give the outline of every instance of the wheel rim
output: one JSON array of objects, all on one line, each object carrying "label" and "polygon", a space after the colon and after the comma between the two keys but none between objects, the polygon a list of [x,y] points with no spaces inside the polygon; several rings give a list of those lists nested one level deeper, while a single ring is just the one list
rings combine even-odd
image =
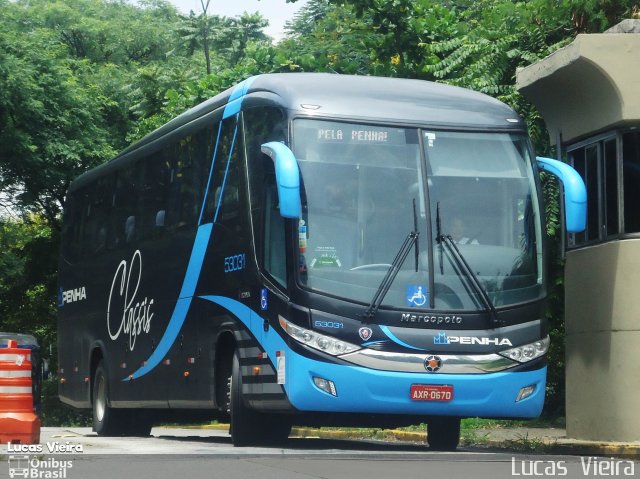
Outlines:
[{"label": "wheel rim", "polygon": [[97,382],[96,388],[97,388],[96,392],[95,407],[96,419],[100,422],[102,422],[105,413],[106,405],[105,382],[104,376],[100,375]]}]

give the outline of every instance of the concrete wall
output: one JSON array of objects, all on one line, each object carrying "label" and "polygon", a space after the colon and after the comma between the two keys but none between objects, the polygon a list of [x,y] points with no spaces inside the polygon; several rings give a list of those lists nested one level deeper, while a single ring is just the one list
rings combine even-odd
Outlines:
[{"label": "concrete wall", "polygon": [[568,252],[565,272],[566,286],[566,385],[567,435],[574,438],[611,441],[640,441],[640,239],[631,239],[602,244]]},{"label": "concrete wall", "polygon": [[563,143],[569,143],[579,138],[637,121],[640,116],[640,76],[637,71],[640,60],[640,33],[609,33],[605,34],[581,34],[570,44],[542,60],[518,71],[516,77],[516,87],[526,98],[534,103],[545,120],[552,144],[555,144],[560,132]]}]

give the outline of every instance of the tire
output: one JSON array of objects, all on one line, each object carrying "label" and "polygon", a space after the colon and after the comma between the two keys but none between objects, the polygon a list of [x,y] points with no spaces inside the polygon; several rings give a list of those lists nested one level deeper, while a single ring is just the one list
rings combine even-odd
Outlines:
[{"label": "tire", "polygon": [[142,410],[131,409],[127,410],[128,414],[128,418],[125,432],[127,436],[140,437],[149,437],[153,425],[151,416],[148,411]]},{"label": "tire", "polygon": [[460,418],[452,417],[440,417],[431,419],[428,423],[427,441],[431,449],[439,451],[455,451],[458,446],[460,438]]},{"label": "tire", "polygon": [[230,431],[233,447],[252,446],[264,446],[277,445],[286,441],[291,430],[291,423],[287,416],[281,415],[265,414],[250,408],[246,405],[242,396],[242,374],[237,351],[234,353],[229,384]]},{"label": "tire", "polygon": [[96,369],[93,380],[92,401],[93,429],[99,436],[116,436],[123,435],[126,431],[126,424],[124,411],[109,407],[109,392],[108,377],[102,361],[101,360]]}]

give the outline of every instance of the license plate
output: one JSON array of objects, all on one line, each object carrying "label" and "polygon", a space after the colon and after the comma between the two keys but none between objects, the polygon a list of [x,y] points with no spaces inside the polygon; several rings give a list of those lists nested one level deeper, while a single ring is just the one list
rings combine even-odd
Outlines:
[{"label": "license plate", "polygon": [[434,401],[445,402],[453,400],[453,385],[425,385],[415,384],[411,386],[410,395],[411,400],[418,401]]}]

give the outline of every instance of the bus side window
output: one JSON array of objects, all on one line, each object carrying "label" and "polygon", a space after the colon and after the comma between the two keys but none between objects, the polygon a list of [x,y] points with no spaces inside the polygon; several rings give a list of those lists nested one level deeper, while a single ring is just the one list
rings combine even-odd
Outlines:
[{"label": "bus side window", "polygon": [[100,254],[106,250],[108,228],[109,224],[110,206],[108,199],[108,194],[111,190],[113,185],[110,177],[105,177],[98,180],[90,192],[92,210],[88,219],[87,234],[88,243],[85,250],[89,255]]},{"label": "bus side window", "polygon": [[212,151],[210,144],[213,136],[213,128],[208,126],[183,137],[173,143],[162,152],[163,159],[162,174],[164,178],[166,199],[164,208],[154,208],[154,221],[157,228],[162,221],[167,228],[191,227],[198,224],[203,194],[209,174]]},{"label": "bus side window", "polygon": [[109,212],[109,206],[108,201],[105,197],[105,193],[110,188],[109,181],[109,177],[104,177],[74,196],[79,203],[76,208],[80,207],[77,217],[72,220],[75,223],[73,227],[72,238],[73,249],[76,255],[76,259],[85,258],[89,258],[104,251],[106,246]]},{"label": "bus side window", "polygon": [[81,192],[77,191],[67,196],[64,207],[64,221],[62,235],[62,249],[64,258],[70,263],[74,263],[79,260],[81,255],[82,241],[81,232],[82,234],[83,202],[85,195]]},{"label": "bus side window", "polygon": [[136,219],[138,207],[138,195],[137,190],[140,185],[139,178],[139,171],[140,165],[138,163],[118,171],[115,181],[115,188],[112,200],[113,205],[107,245],[108,249],[115,249],[124,245],[132,242],[138,238],[140,228]]},{"label": "bus side window", "polygon": [[239,221],[240,199],[240,193],[239,188],[240,184],[238,159],[241,148],[241,133],[237,127],[237,122],[234,116],[223,121],[214,164],[202,221],[204,223],[216,221],[226,223],[231,222],[235,224]]},{"label": "bus side window", "polygon": [[261,152],[261,144],[271,141],[287,142],[287,125],[283,111],[279,109],[270,107],[256,107],[244,111],[243,115],[247,157],[247,164],[251,195],[251,214],[253,219],[256,249],[259,264],[275,279],[283,286],[286,286],[285,236],[284,219],[280,216],[273,161]]},{"label": "bus side window", "polygon": [[264,266],[266,271],[284,287],[286,287],[286,261],[285,228],[284,219],[280,214],[274,167],[272,160],[264,155],[263,158],[266,163],[265,168],[266,172],[265,176],[264,195],[265,214],[264,229]]},{"label": "bus side window", "polygon": [[155,152],[145,163],[145,171],[143,183],[142,200],[141,234],[143,239],[157,238],[161,236],[164,230],[165,222],[166,210],[168,203],[169,183],[171,172],[171,165],[166,161],[160,152]]}]

